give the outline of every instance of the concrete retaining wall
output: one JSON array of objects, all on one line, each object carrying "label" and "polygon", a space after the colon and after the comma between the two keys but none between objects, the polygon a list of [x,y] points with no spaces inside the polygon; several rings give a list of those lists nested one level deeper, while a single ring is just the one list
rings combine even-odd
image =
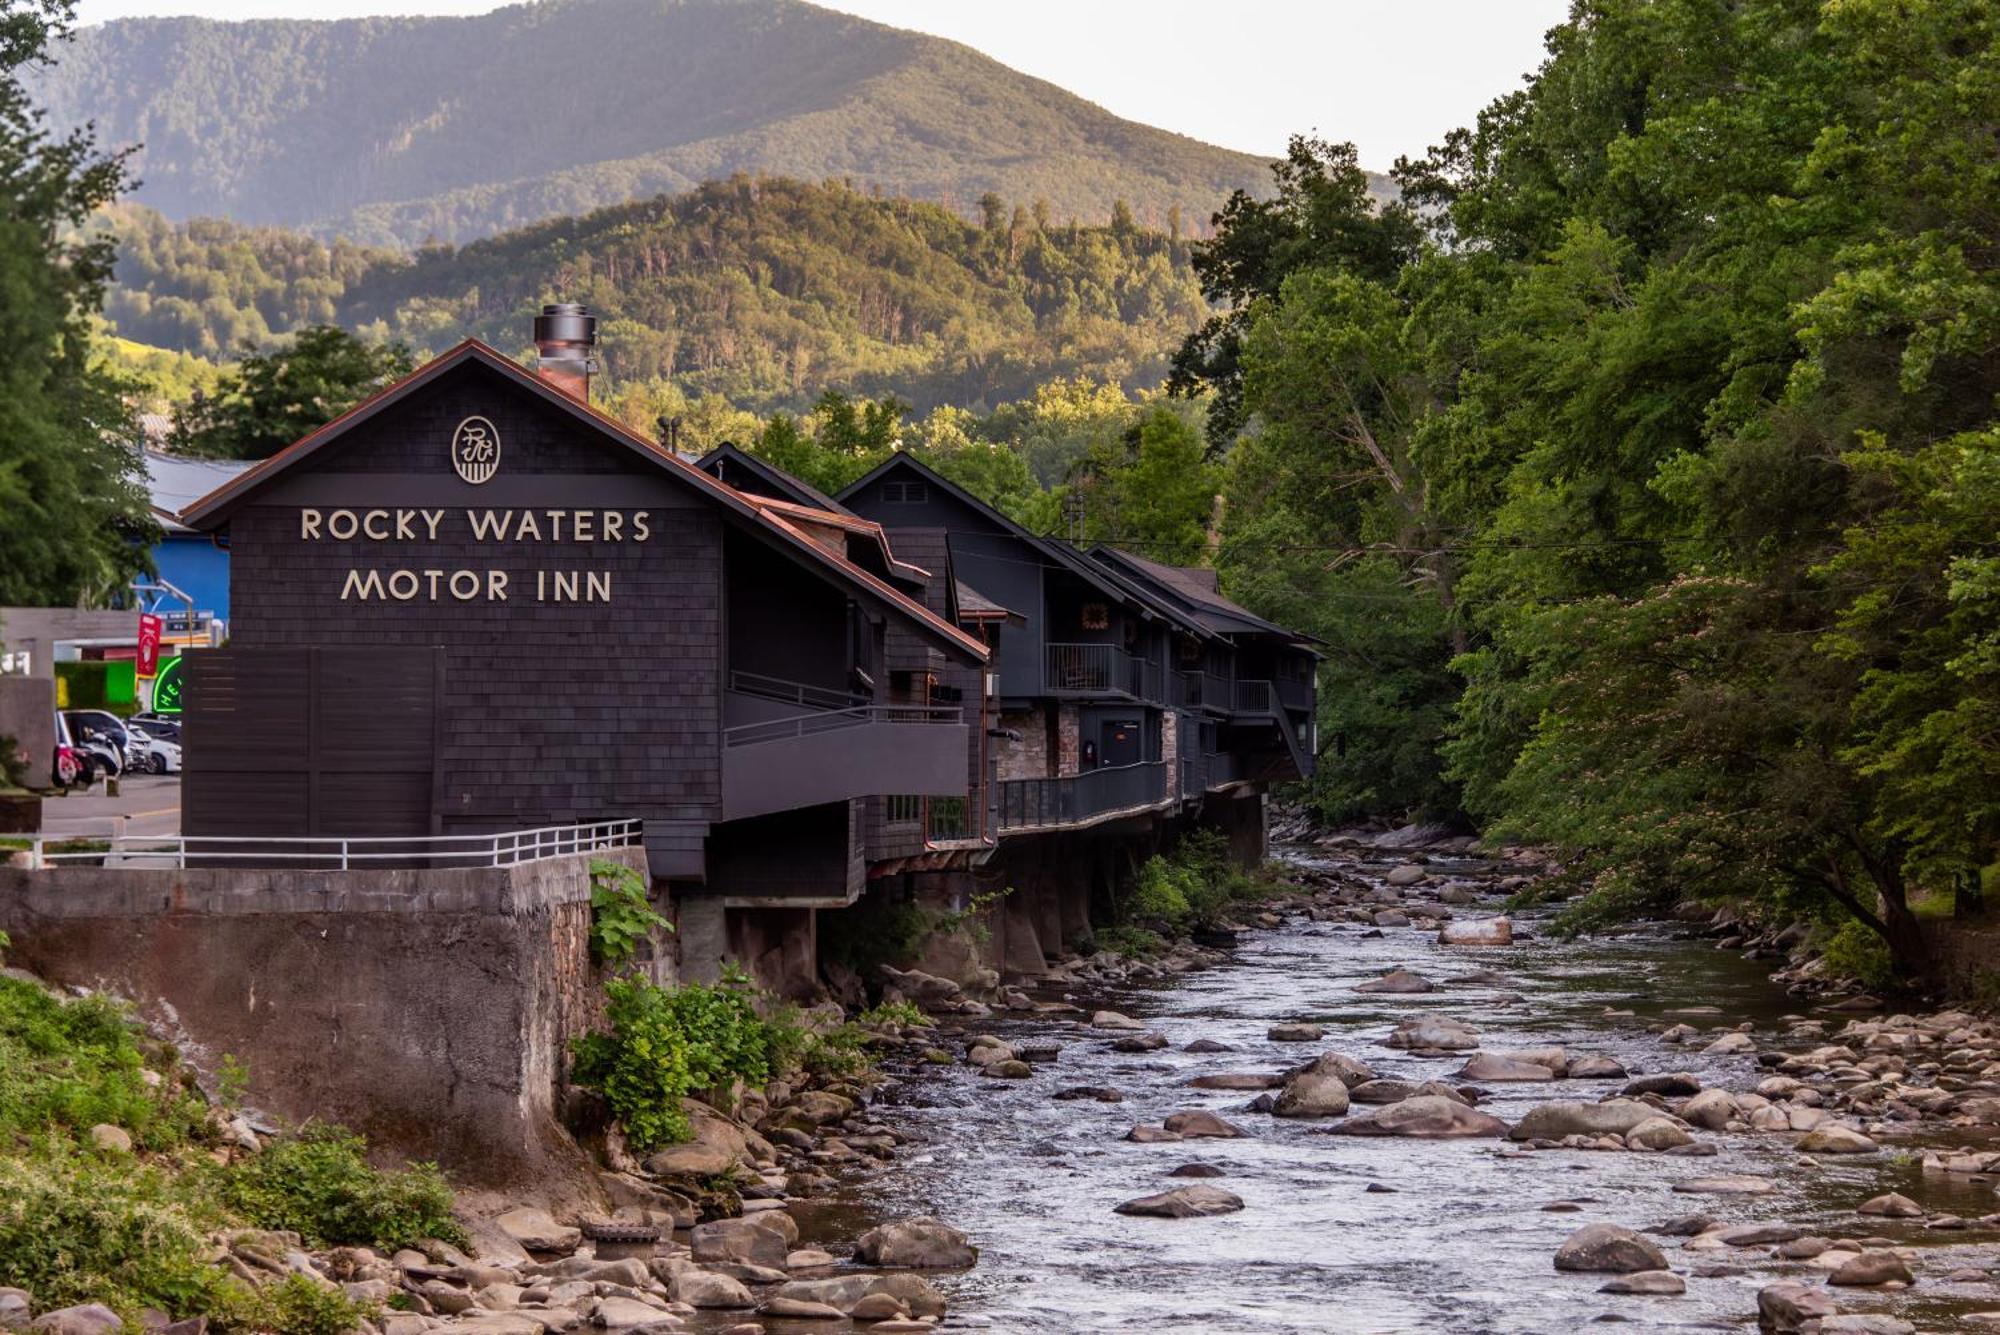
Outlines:
[{"label": "concrete retaining wall", "polygon": [[[68,868],[40,871],[0,867],[0,929],[14,938],[9,960],[57,982],[107,990],[136,1000],[146,1016],[178,1034],[210,1067],[227,1052],[248,1065],[252,1101],[295,1122],[312,1118],[349,1124],[386,1150],[439,1161],[463,1182],[559,1193],[561,1182],[587,1183],[585,1165],[559,1122],[569,1040],[594,1023],[600,993],[589,957],[589,856],[576,856],[507,868],[412,871],[317,872]],[[647,871],[643,850],[596,854]]]}]

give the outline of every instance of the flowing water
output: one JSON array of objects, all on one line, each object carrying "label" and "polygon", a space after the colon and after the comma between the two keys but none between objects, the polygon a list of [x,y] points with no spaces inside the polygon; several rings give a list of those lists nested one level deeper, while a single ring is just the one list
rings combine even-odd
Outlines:
[{"label": "flowing water", "polygon": [[[1691,1278],[1684,1298],[1600,1296],[1601,1276],[1557,1274],[1550,1257],[1570,1231],[1599,1220],[1638,1228],[1697,1212],[1730,1222],[1785,1221],[1837,1236],[1879,1235],[1949,1250],[1926,1261],[1925,1274],[1996,1261],[1993,1232],[1941,1233],[1853,1215],[1853,1206],[1879,1191],[1901,1189],[1931,1207],[1974,1217],[2000,1208],[1991,1187],[1927,1177],[1892,1153],[1802,1167],[1787,1134],[1699,1134],[1721,1150],[1715,1157],[1572,1151],[1515,1154],[1509,1142],[1326,1136],[1316,1123],[1245,1112],[1251,1094],[1188,1088],[1196,1075],[1278,1071],[1331,1048],[1366,1061],[1382,1075],[1415,1080],[1447,1077],[1463,1060],[1418,1057],[1383,1046],[1399,1017],[1428,1010],[1472,1023],[1489,1050],[1546,1045],[1615,1056],[1633,1073],[1692,1070],[1707,1083],[1747,1090],[1759,1075],[1754,1059],[1661,1044],[1652,1030],[1679,1018],[1704,1028],[1753,1020],[1766,1044],[1780,1015],[1806,1008],[1769,985],[1768,968],[1696,940],[1652,934],[1573,943],[1536,938],[1507,948],[1443,948],[1427,932],[1293,919],[1280,929],[1245,934],[1225,963],[1154,985],[1074,998],[1142,1018],[1171,1040],[1166,1050],[1122,1055],[1082,1017],[980,1021],[980,1031],[1065,1045],[1028,1080],[988,1080],[966,1065],[913,1074],[885,1098],[881,1116],[913,1139],[892,1165],[807,1228],[849,1238],[868,1218],[930,1213],[965,1230],[983,1253],[974,1271],[937,1279],[953,1303],[949,1325],[1021,1332],[1552,1332],[1608,1314],[1646,1330],[1754,1328],[1756,1288],[1783,1276],[1760,1251],[1736,1257],[1739,1274]],[[1245,1210],[1205,1220],[1138,1219],[1112,1213],[1119,1201],[1184,1185],[1167,1172],[1195,1160],[1221,1168]],[[1208,1108],[1244,1126],[1247,1138],[1144,1145],[1121,1139],[1128,1129],[1188,1108]],[[1929,1282],[1893,1307],[1924,1329],[1949,1329],[1948,1312],[2000,1307],[1992,1285],[1941,1287]],[[1537,1101],[1600,1098],[1620,1081],[1495,1084],[1482,1107],[1511,1122]],[[1750,1172],[1775,1178],[1779,1194],[1754,1199],[1673,1194],[1677,1179]],[[1352,987],[1397,966],[1417,970],[1442,985],[1436,993],[1400,996],[1356,994]],[[1269,1043],[1266,1028],[1280,1021],[1314,1021],[1327,1031],[1319,1044]],[[1124,1102],[1052,1101],[1054,1090],[1079,1084],[1116,1087]],[[1733,1263],[1729,1254],[1678,1251],[1678,1239],[1660,1238],[1674,1268]],[[1844,1310],[1888,1310],[1888,1298],[1843,1291]],[[1235,1051],[1194,1055],[1182,1049],[1197,1037],[1227,1042]],[[1504,982],[1459,981],[1490,970]]]}]

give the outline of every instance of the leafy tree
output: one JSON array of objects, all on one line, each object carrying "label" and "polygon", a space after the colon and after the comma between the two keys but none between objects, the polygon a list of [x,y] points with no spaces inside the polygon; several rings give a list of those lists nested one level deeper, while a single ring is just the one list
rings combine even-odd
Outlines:
[{"label": "leafy tree", "polygon": [[112,271],[111,240],[90,227],[91,218],[126,184],[125,153],[101,153],[88,127],[60,137],[49,133],[22,86],[23,72],[46,61],[47,47],[67,34],[74,9],[68,0],[0,0],[0,515],[0,604],[69,605],[101,599],[147,567],[146,540],[156,531],[149,516],[120,381],[99,363],[91,324]]},{"label": "leafy tree", "polygon": [[172,443],[177,451],[211,458],[266,459],[414,369],[411,354],[404,344],[372,345],[337,327],[321,325],[302,330],[287,347],[265,353],[247,352],[228,382],[215,395],[194,397],[175,410]]}]

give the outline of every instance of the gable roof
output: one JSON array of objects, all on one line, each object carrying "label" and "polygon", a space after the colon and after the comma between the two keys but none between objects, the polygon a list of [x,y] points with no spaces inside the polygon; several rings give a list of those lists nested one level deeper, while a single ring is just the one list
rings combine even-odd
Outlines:
[{"label": "gable roof", "polygon": [[141,461],[146,477],[151,507],[167,533],[188,533],[193,531],[175,517],[185,507],[248,470],[253,465],[248,461],[185,458],[142,447]]},{"label": "gable roof", "polygon": [[842,491],[838,497],[843,503],[892,471],[900,468],[911,472],[1038,552],[1052,563],[1068,571],[1109,596],[1138,606],[1147,616],[1159,613],[1158,605],[1066,544],[1036,535],[1017,522],[938,473],[905,451],[898,450],[881,464]]},{"label": "gable roof", "polygon": [[188,506],[177,518],[193,528],[217,528],[257,490],[296,467],[356,427],[463,364],[476,363],[497,372],[643,460],[663,474],[695,489],[724,510],[740,527],[860,594],[863,599],[910,621],[923,634],[953,652],[984,662],[988,651],[980,641],[932,613],[920,603],[841,556],[828,551],[782,518],[757,506],[730,487],[587,404],[558,389],[483,342],[470,338]]},{"label": "gable roof", "polygon": [[1169,566],[1116,548],[1100,545],[1091,551],[1094,558],[1133,581],[1149,588],[1156,597],[1177,603],[1215,634],[1258,633],[1280,636],[1295,643],[1321,643],[1316,637],[1275,624],[1254,614],[1219,593],[1215,572],[1211,569]]},{"label": "gable roof", "polygon": [[725,466],[738,468],[751,473],[780,494],[780,498],[801,505],[852,518],[853,512],[839,502],[794,476],[730,442],[724,442],[699,458],[694,466],[726,482]]}]

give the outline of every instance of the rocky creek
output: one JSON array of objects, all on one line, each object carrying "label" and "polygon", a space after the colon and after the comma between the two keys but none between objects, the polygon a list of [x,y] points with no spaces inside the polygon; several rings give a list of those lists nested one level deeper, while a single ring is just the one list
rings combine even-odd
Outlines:
[{"label": "rocky creek", "polygon": [[[1406,854],[1291,851],[1316,899],[1243,934],[1213,963],[1183,973],[1096,986],[1059,976],[1036,994],[1045,1012],[948,1019],[936,1042],[959,1054],[975,1036],[992,1036],[1030,1060],[1010,1079],[969,1063],[910,1069],[878,1099],[875,1114],[910,1139],[890,1163],[817,1204],[794,1203],[808,1236],[853,1236],[873,1218],[933,1215],[963,1229],[982,1254],[974,1269],[930,1277],[951,1301],[946,1326],[1017,1331],[1549,1332],[1596,1319],[1651,1329],[1755,1329],[1762,1290],[1791,1279],[1808,1288],[1803,1309],[1766,1315],[1767,1330],[1969,1330],[2000,1305],[2000,1200],[1977,1152],[2000,1149],[2000,1119],[1977,1099],[2000,1060],[1994,1030],[1830,1010],[1775,988],[1769,966],[1666,927],[1574,943],[1549,938],[1536,914],[1517,917],[1509,946],[1442,945],[1434,912],[1476,922],[1497,912],[1498,865],[1433,856],[1413,883]],[[1280,1076],[1325,1052],[1363,1062],[1379,1080],[1469,1090],[1478,1111],[1515,1126],[1540,1104],[1634,1096],[1622,1133],[1594,1114],[1576,1128],[1538,1112],[1534,1138],[1327,1134],[1395,1106],[1362,1102],[1411,1091],[1349,1079],[1346,1117],[1278,1117],[1266,1112]],[[1593,1223],[1635,1230],[1669,1275],[1642,1260],[1604,1270],[1557,1270],[1564,1242]],[[1213,1114],[1241,1136],[1127,1139],[1189,1112]],[[1119,1214],[1121,1203],[1193,1187],[1195,1218]],[[1866,1252],[1857,1272],[1888,1267],[1890,1284],[1826,1286],[1827,1276]],[[1799,1126],[1825,1119],[1830,1149],[1874,1146],[1862,1153],[1804,1152]],[[1433,991],[1357,991],[1400,969]],[[1474,1033],[1448,1050],[1407,1047],[1455,1033],[1453,1019]],[[1219,1190],[1242,1202],[1207,1216],[1198,1203]],[[1887,1216],[1856,1211],[1890,1192],[1903,1199]],[[1133,1018],[1129,1029],[1092,1024],[1101,1009]],[[1960,1092],[1944,1100],[1921,1097],[1937,1083]]]}]

